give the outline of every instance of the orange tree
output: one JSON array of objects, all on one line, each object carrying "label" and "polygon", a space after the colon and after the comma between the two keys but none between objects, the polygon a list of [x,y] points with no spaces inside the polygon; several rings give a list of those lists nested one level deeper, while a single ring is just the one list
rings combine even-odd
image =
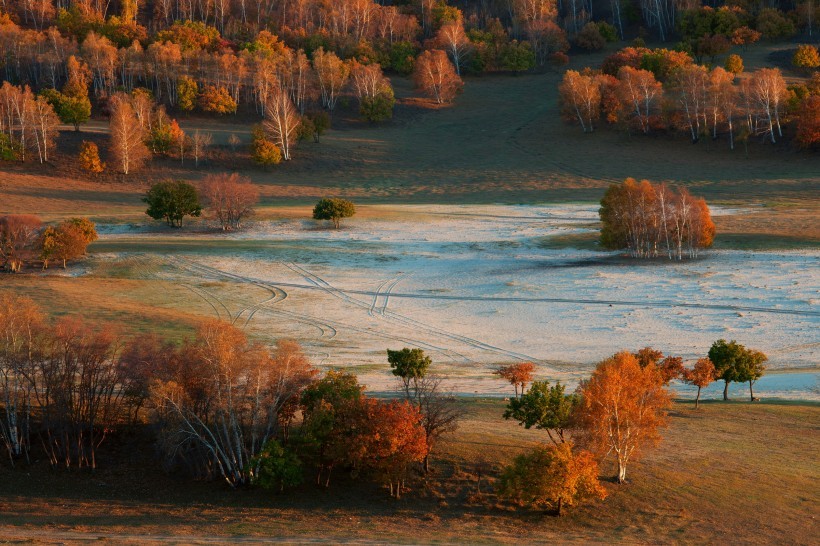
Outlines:
[{"label": "orange tree", "polygon": [[667,425],[668,408],[672,405],[669,391],[664,387],[662,374],[653,363],[641,368],[638,360],[633,354],[624,351],[600,362],[589,380],[583,381],[579,387],[580,401],[576,415],[580,436],[589,448],[601,455],[614,454],[617,463],[619,484],[625,482],[627,464],[636,458],[644,448],[657,444],[660,439],[659,430]]}]

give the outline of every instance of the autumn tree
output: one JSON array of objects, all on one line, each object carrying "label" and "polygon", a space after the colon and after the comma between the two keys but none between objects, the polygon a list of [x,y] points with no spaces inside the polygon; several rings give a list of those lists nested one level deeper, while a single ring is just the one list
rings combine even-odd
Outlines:
[{"label": "autumn tree", "polygon": [[685,256],[692,258],[696,257],[700,248],[708,248],[713,244],[715,229],[708,207],[703,199],[692,197],[684,187],[674,191],[663,184],[656,186],[645,180],[638,182],[630,178],[622,184],[612,184],[602,199],[599,214],[602,222],[601,243],[607,249],[627,249],[632,257],[652,258],[659,256],[659,251],[665,247],[668,258],[681,260]]},{"label": "autumn tree", "polygon": [[558,516],[563,515],[563,509],[595,500],[604,500],[608,494],[598,479],[598,465],[591,452],[580,450],[574,450],[571,443],[540,446],[529,453],[517,456],[511,465],[506,468],[501,475],[499,490],[501,496],[523,504],[554,510]]},{"label": "autumn tree", "polygon": [[79,161],[81,168],[93,174],[98,174],[104,171],[106,166],[100,159],[99,154],[99,149],[95,143],[87,141],[83,141],[80,148]]},{"label": "autumn tree", "polygon": [[199,108],[205,112],[214,113],[222,115],[235,113],[238,105],[234,98],[224,86],[206,85],[199,94],[197,101]]},{"label": "autumn tree", "polygon": [[198,129],[195,129],[189,137],[189,149],[195,160],[195,166],[198,166],[199,161],[202,159],[207,158],[209,148],[213,141],[211,133],[205,132]]},{"label": "autumn tree", "polygon": [[446,51],[455,68],[456,75],[460,76],[461,72],[461,68],[472,50],[472,45],[464,30],[464,24],[461,18],[446,22],[440,27],[437,33],[434,41],[442,50]]},{"label": "autumn tree", "polygon": [[111,112],[109,126],[111,137],[111,152],[119,170],[126,175],[133,170],[139,168],[150,157],[150,153],[144,142],[145,134],[134,110],[127,96],[123,94],[116,94],[109,99],[109,104]]},{"label": "autumn tree", "polygon": [[235,173],[231,174],[223,173],[205,176],[200,186],[200,193],[209,212],[219,223],[223,231],[229,231],[241,228],[242,220],[253,214],[253,208],[259,200],[259,191],[249,178],[241,176]]},{"label": "autumn tree", "polygon": [[178,359],[170,360],[171,368],[157,371],[150,391],[155,415],[161,427],[161,447],[169,461],[185,461],[194,473],[202,477],[219,476],[234,488],[249,483],[265,461],[259,456],[265,445],[279,434],[282,412],[292,400],[298,400],[302,392],[313,380],[315,372],[297,344],[278,342],[275,352],[271,352],[248,340],[243,332],[229,324],[218,320],[209,320],[200,325],[195,340],[180,349]]},{"label": "autumn tree", "polygon": [[625,111],[629,112],[633,123],[645,134],[649,133],[659,113],[663,92],[662,84],[656,80],[654,75],[646,70],[636,69],[625,65],[618,71],[618,94],[622,102]]},{"label": "autumn tree", "polygon": [[32,356],[37,353],[39,338],[44,320],[41,310],[30,298],[0,293],[0,408],[0,440],[8,453],[10,463],[13,467],[18,459],[25,458],[28,462],[31,443],[32,420],[31,416],[32,400],[30,387]]},{"label": "autumn tree", "polygon": [[390,495],[400,499],[407,478],[413,465],[422,461],[428,452],[425,430],[422,425],[422,416],[418,407],[406,401],[381,401],[367,398],[362,405],[360,415],[362,419],[358,427],[358,435],[350,444],[351,464],[374,474],[377,479],[389,486]]},{"label": "autumn tree", "polygon": [[300,117],[288,93],[277,87],[269,93],[265,105],[265,116],[264,127],[267,133],[271,135],[272,141],[280,151],[282,159],[288,162],[291,158],[291,149],[296,141],[300,122]]},{"label": "autumn tree", "polygon": [[691,369],[686,370],[684,376],[684,381],[698,388],[695,403],[695,408],[699,408],[699,400],[701,393],[701,389],[709,386],[717,377],[717,371],[712,361],[708,358],[700,358]]},{"label": "autumn tree", "polygon": [[664,387],[661,375],[657,367],[651,364],[642,368],[635,356],[627,352],[621,352],[599,363],[590,379],[582,382],[578,390],[580,400],[576,414],[581,436],[587,446],[600,455],[614,455],[617,462],[619,483],[625,482],[627,465],[638,457],[642,450],[658,443],[660,439],[660,429],[666,426],[668,410],[671,405],[671,394]]},{"label": "autumn tree", "polygon": [[800,146],[806,148],[811,148],[820,144],[820,95],[812,95],[803,100],[799,109],[796,139]]},{"label": "autumn tree", "polygon": [[440,50],[426,50],[416,60],[413,78],[416,87],[440,104],[452,102],[463,87],[463,83],[444,51]]},{"label": "autumn tree", "polygon": [[522,396],[526,390],[526,385],[532,381],[535,368],[534,364],[530,362],[520,362],[499,367],[492,373],[509,382],[514,388],[516,398],[519,398],[519,391]]},{"label": "autumn tree", "polygon": [[177,96],[177,107],[184,112],[190,112],[197,106],[199,94],[198,86],[195,80],[189,76],[185,75],[181,75],[176,84]]},{"label": "autumn tree", "polygon": [[775,134],[775,126],[778,136],[782,137],[782,130],[780,120],[780,115],[787,96],[787,89],[786,84],[779,69],[775,68],[761,68],[753,73],[750,82],[752,97],[761,112],[764,119],[764,134],[768,134],[772,143],[776,143]]},{"label": "autumn tree", "polygon": [[181,227],[185,216],[197,217],[201,215],[202,209],[196,187],[191,184],[181,180],[170,180],[154,184],[148,191],[142,201],[149,205],[146,214],[156,220],[164,219],[170,227]]},{"label": "autumn tree", "polygon": [[52,103],[61,122],[74,125],[75,131],[79,131],[81,124],[85,123],[90,119],[91,107],[88,90],[88,79],[89,71],[87,66],[72,55],[66,60],[66,67],[68,78],[60,93],[56,94],[55,99]]},{"label": "autumn tree", "polygon": [[280,150],[273,142],[269,140],[263,128],[258,126],[252,130],[251,151],[251,156],[254,162],[263,166],[276,165],[282,162],[282,155]]},{"label": "autumn tree", "polygon": [[744,71],[744,67],[743,60],[741,56],[734,54],[730,54],[727,58],[724,66],[725,70],[735,75],[740,74]]},{"label": "autumn tree", "polygon": [[313,54],[312,62],[317,78],[321,94],[322,105],[332,114],[350,75],[350,69],[349,65],[339,58],[336,54],[331,51],[326,51],[320,46]]},{"label": "autumn tree", "polygon": [[560,102],[565,119],[578,121],[584,133],[593,132],[595,123],[600,118],[601,110],[601,90],[598,82],[593,75],[583,75],[576,71],[568,70],[565,74],[559,89]]},{"label": "autumn tree", "polygon": [[323,198],[314,206],[312,218],[316,220],[328,220],[332,222],[335,229],[339,229],[342,219],[354,216],[356,211],[355,206],[352,202],[339,198]]},{"label": "autumn tree", "polygon": [[572,427],[572,413],[578,401],[576,395],[565,395],[565,386],[558,382],[552,387],[548,381],[535,381],[529,391],[525,393],[519,398],[511,399],[503,415],[504,419],[514,419],[527,429],[534,427],[540,430],[545,430],[551,442],[557,445],[567,442],[566,432]]},{"label": "autumn tree", "polygon": [[56,259],[62,262],[63,268],[66,268],[67,261],[75,259],[85,254],[88,245],[98,238],[95,224],[86,218],[72,218],[55,227],[50,226],[43,231],[40,242],[42,260],[44,269],[48,267],[48,262],[52,259]]},{"label": "autumn tree", "polygon": [[387,358],[393,375],[400,379],[405,395],[408,400],[417,400],[419,382],[426,374],[432,362],[431,358],[425,355],[422,349],[417,348],[413,349],[408,348],[404,348],[400,350],[387,350]]},{"label": "autumn tree", "polygon": [[0,257],[3,269],[13,272],[19,272],[26,262],[38,257],[37,241],[43,226],[41,219],[33,215],[7,215],[0,218]]},{"label": "autumn tree", "polygon": [[380,65],[376,64],[364,65],[354,61],[351,70],[351,80],[354,93],[359,103],[360,114],[365,119],[371,122],[383,121],[391,118],[395,101],[394,93],[389,80],[383,75]]}]

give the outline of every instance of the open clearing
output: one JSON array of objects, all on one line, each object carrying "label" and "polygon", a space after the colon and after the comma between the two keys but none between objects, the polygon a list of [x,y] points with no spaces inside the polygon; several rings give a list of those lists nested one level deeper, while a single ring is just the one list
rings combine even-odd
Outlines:
[{"label": "open clearing", "polygon": [[[390,390],[394,383],[386,365],[385,348],[420,347],[433,357],[437,372],[448,377],[449,386],[461,393],[503,393],[504,385],[490,374],[491,367],[502,362],[529,360],[539,363],[542,376],[575,384],[598,361],[616,351],[651,345],[691,361],[704,355],[715,338],[735,339],[769,353],[771,370],[818,370],[820,280],[816,274],[820,252],[812,249],[776,251],[715,250],[694,261],[637,263],[603,251],[553,248],[552,238],[595,233],[596,209],[588,205],[534,206],[370,206],[368,215],[348,221],[342,230],[325,229],[301,218],[261,221],[234,235],[198,229],[182,232],[141,225],[101,225],[101,240],[94,245],[92,258],[65,274],[59,269],[43,276],[43,281],[96,287],[95,302],[86,304],[109,313],[119,308],[123,315],[144,305],[145,329],[166,330],[164,322],[178,315],[192,323],[198,316],[227,320],[267,343],[280,338],[297,338],[315,363],[324,367],[351,367],[372,390]],[[48,292],[32,293],[46,305],[59,298]],[[812,383],[797,396],[820,399]],[[755,212],[718,209],[717,217]],[[781,389],[764,393],[768,396],[796,396]],[[156,324],[151,328],[152,309],[156,309]]]}]

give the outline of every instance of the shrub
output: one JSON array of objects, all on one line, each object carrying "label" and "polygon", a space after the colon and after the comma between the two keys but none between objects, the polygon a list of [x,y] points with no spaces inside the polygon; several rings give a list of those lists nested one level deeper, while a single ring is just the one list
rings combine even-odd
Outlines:
[{"label": "shrub", "polygon": [[265,489],[282,491],[287,487],[293,487],[302,483],[303,479],[302,463],[295,453],[284,447],[276,440],[270,440],[264,447],[256,458],[252,461],[251,466],[259,467],[253,481]]},{"label": "shrub", "polygon": [[201,215],[202,209],[196,188],[191,184],[180,180],[174,181],[169,180],[155,184],[151,187],[142,201],[150,206],[145,213],[155,220],[164,219],[170,227],[182,227],[182,221],[185,216],[197,217]]},{"label": "shrub", "polygon": [[798,46],[793,56],[792,61],[793,66],[804,69],[812,69],[820,67],[820,53],[817,47],[806,44]]},{"label": "shrub", "polygon": [[619,36],[618,33],[617,28],[613,25],[605,21],[599,21],[597,24],[599,31],[601,35],[606,41],[610,43],[618,41]]},{"label": "shrub", "polygon": [[736,54],[732,54],[728,56],[725,65],[725,69],[729,72],[735,74],[741,74],[744,70],[744,66],[742,58]]},{"label": "shrub", "polygon": [[81,145],[79,156],[80,167],[93,174],[98,174],[104,171],[106,165],[100,160],[98,146],[94,142],[83,141]]},{"label": "shrub", "polygon": [[388,88],[373,97],[363,97],[360,106],[360,113],[364,119],[370,122],[377,122],[391,119],[393,114],[393,108],[395,104],[395,98],[392,88]]},{"label": "shrub", "polygon": [[579,33],[576,39],[576,43],[579,47],[588,51],[599,51],[605,46],[606,42],[605,38],[602,36],[598,26],[592,22],[588,22]]},{"label": "shrub", "polygon": [[340,223],[343,218],[352,217],[355,213],[355,206],[352,202],[338,198],[324,198],[317,203],[313,211],[313,218],[317,220],[330,220],[336,229],[340,228]]},{"label": "shrub", "polygon": [[256,127],[253,131],[251,147],[251,152],[253,161],[258,164],[263,166],[276,165],[282,162],[282,155],[280,150],[274,143],[267,139],[265,133],[260,127]]}]

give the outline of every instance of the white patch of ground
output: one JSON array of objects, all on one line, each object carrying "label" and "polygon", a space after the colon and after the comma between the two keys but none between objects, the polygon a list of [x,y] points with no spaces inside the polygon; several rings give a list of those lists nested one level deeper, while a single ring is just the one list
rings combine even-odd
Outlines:
[{"label": "white patch of ground", "polygon": [[[505,393],[509,389],[488,373],[493,364],[527,359],[539,362],[544,377],[575,382],[598,361],[622,349],[635,350],[648,344],[691,361],[703,355],[717,338],[733,339],[768,353],[772,369],[816,368],[820,354],[820,276],[817,271],[820,253],[813,251],[773,252],[711,251],[700,260],[679,263],[626,261],[611,253],[543,247],[544,237],[594,230],[598,207],[591,205],[553,206],[417,206],[381,207],[382,214],[347,221],[343,230],[319,229],[314,222],[295,220],[258,222],[246,231],[223,236],[259,245],[184,257],[160,257],[176,267],[163,275],[187,282],[224,282],[191,295],[211,304],[262,338],[292,337],[300,340],[317,363],[327,366],[352,366],[372,389],[381,390],[394,386],[387,369],[385,348],[422,347],[458,392]],[[103,237],[128,237],[131,230],[103,231]]]}]

